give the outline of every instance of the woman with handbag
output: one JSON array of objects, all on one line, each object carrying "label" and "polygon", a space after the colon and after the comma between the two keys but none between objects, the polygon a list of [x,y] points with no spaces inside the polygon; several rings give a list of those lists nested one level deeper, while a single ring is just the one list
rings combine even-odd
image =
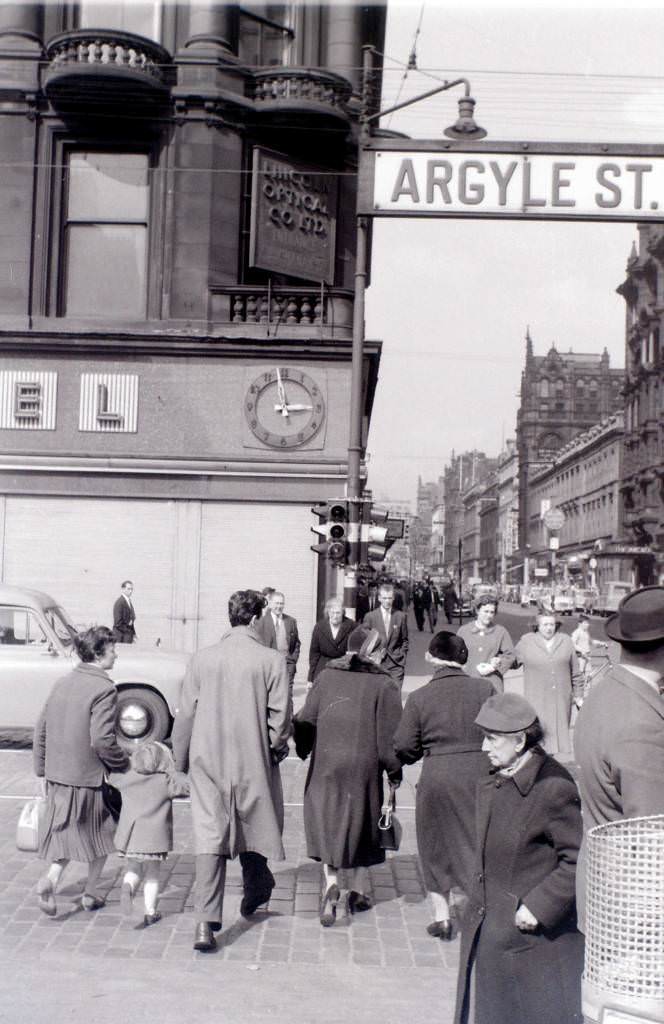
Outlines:
[{"label": "woman with handbag", "polygon": [[304,796],[304,822],[308,856],[323,863],[324,878],[319,917],[322,927],[333,926],[340,896],[338,869],[353,870],[346,904],[350,914],[370,909],[368,867],[385,861],[385,850],[381,842],[379,826],[383,796],[383,772],[394,785],[401,781],[401,766],[393,752],[393,737],[402,712],[398,687],[380,666],[383,654],[378,631],[359,626],[350,634],[347,654],[330,662],[317,678],[294,722],[296,749],[302,759],[311,758]]},{"label": "woman with handbag", "polygon": [[108,854],[114,851],[115,823],[105,802],[102,787],[106,772],[127,770],[129,758],[118,744],[115,729],[117,693],[107,673],[117,659],[112,631],[105,627],[92,627],[73,641],[81,663],[56,683],[45,704],[35,729],[33,749],[35,774],[46,779],[46,804],[39,841],[39,856],[50,863],[47,872],[37,883],[38,905],[48,917],[57,914],[55,892],[63,872],[70,860],[88,863],[88,877],[81,904],[88,911],[100,909],[106,901],[95,891]]},{"label": "woman with handbag", "polygon": [[467,676],[462,667],[467,661],[468,651],[462,638],[449,631],[440,631],[432,639],[425,659],[436,666],[432,680],[409,696],[395,738],[395,751],[402,764],[412,764],[424,758],[416,799],[416,828],[418,848],[424,879],[433,905],[434,919],[427,927],[427,933],[446,942],[452,938],[449,897],[453,884],[467,892],[475,851],[475,791],[478,778],[488,770],[481,750],[483,734],[474,721],[482,705],[495,690],[490,680]]}]

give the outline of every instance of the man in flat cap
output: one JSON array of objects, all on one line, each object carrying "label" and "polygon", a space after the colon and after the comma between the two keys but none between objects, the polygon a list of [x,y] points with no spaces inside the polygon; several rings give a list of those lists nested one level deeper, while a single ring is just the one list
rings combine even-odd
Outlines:
[{"label": "man in flat cap", "polygon": [[[580,769],[579,786],[581,793],[585,836],[590,829],[598,825],[623,819],[664,813],[664,698],[661,691],[664,668],[664,587],[654,586],[632,592],[623,599],[617,612],[606,621],[606,634],[621,646],[620,662],[612,668],[586,698],[576,723],[574,742],[575,757]],[[585,902],[584,847],[577,872],[577,896],[581,926]]]}]

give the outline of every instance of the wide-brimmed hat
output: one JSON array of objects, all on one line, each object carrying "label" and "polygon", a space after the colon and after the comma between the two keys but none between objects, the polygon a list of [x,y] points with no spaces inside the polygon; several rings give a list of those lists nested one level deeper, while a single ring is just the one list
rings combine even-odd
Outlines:
[{"label": "wide-brimmed hat", "polygon": [[521,695],[513,693],[493,694],[484,702],[475,720],[476,724],[486,731],[492,733],[515,733],[525,730],[537,720],[537,713],[530,703]]},{"label": "wide-brimmed hat", "polygon": [[630,593],[623,598],[616,612],[607,621],[605,627],[606,635],[620,643],[645,643],[661,640],[664,644],[664,586],[650,586]]}]

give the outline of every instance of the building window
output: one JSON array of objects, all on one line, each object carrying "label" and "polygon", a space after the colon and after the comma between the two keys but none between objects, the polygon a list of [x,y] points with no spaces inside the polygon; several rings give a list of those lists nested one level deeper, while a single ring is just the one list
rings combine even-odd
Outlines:
[{"label": "building window", "polygon": [[547,378],[542,378],[540,382],[540,398],[549,398],[549,382]]},{"label": "building window", "polygon": [[251,67],[286,66],[290,64],[294,38],[293,23],[293,5],[289,3],[256,3],[248,7],[240,7],[240,26],[239,55],[241,62]]},{"label": "building window", "polygon": [[65,180],[63,243],[64,258],[61,279],[61,315],[76,317],[117,317],[125,320],[145,318],[147,298],[147,260],[149,193],[149,159],[146,153],[71,151],[67,157]]},{"label": "building window", "polygon": [[97,28],[114,29],[132,33],[157,41],[161,41],[161,21],[162,5],[160,0],[119,0],[119,2],[105,2],[105,0],[79,0],[78,9],[78,28]]}]

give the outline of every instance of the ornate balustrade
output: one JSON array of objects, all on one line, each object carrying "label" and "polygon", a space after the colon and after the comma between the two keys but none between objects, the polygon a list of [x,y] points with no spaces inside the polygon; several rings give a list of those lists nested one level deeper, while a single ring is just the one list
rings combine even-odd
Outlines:
[{"label": "ornate balustrade", "polygon": [[331,72],[315,69],[280,67],[255,72],[253,79],[253,98],[258,112],[273,112],[284,111],[306,113],[331,117],[346,124],[350,121],[346,105],[351,96],[352,90],[350,83],[344,78]]},{"label": "ornate balustrade", "polygon": [[98,90],[83,89],[84,80],[97,79],[104,88],[104,97],[109,95],[114,99],[131,97],[132,102],[165,97],[170,87],[172,62],[169,53],[155,42],[141,36],[117,30],[95,29],[80,29],[62,33],[51,39],[46,48],[46,55],[49,63],[45,71],[44,86],[46,93],[55,105],[65,98],[70,104],[75,96],[77,105],[97,103],[102,95]]},{"label": "ornate balustrade", "polygon": [[332,327],[351,329],[353,297],[351,291],[345,289],[295,288],[281,287],[267,288],[263,286],[231,286],[215,289],[214,300],[214,318],[238,324],[326,325]]}]

